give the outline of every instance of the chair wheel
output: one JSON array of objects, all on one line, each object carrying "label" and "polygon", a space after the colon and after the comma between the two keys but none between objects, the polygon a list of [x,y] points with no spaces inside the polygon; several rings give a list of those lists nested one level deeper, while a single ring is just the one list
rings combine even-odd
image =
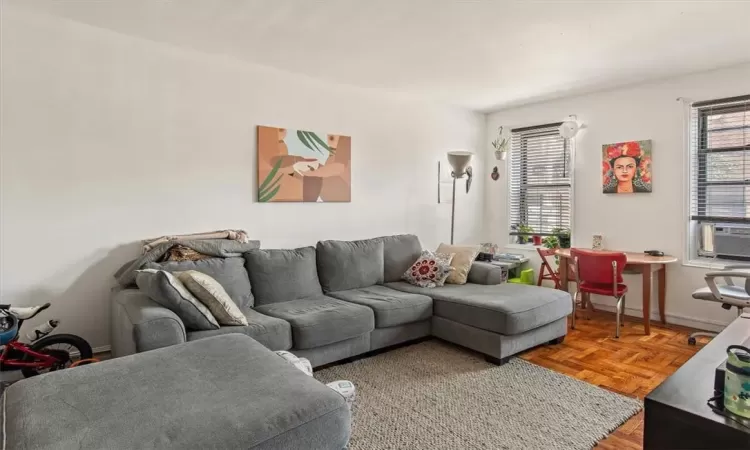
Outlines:
[{"label": "chair wheel", "polygon": [[694,337],[689,337],[688,340],[688,344],[693,346],[696,345],[696,338]]}]

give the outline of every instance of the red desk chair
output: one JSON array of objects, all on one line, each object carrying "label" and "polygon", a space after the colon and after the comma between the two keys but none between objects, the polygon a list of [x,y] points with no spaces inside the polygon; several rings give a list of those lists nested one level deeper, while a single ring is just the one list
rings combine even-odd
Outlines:
[{"label": "red desk chair", "polygon": [[613,296],[616,300],[616,328],[615,337],[619,338],[621,322],[621,315],[624,311],[625,305],[625,295],[627,291],[627,287],[623,282],[622,274],[628,259],[625,254],[620,252],[595,251],[582,249],[571,249],[571,256],[574,262],[577,287],[573,300],[573,311],[571,327],[575,329],[575,315],[577,298],[579,293],[604,295]]},{"label": "red desk chair", "polygon": [[[541,248],[537,247],[537,251],[541,259],[541,263],[537,285],[541,286],[543,280],[549,280],[554,282],[556,289],[562,289],[559,271],[555,271],[547,258],[555,256],[556,248],[551,249]],[[569,281],[575,281],[574,275],[575,271],[573,264],[569,264],[568,269],[568,277]],[[562,259],[563,263],[569,259]],[[563,290],[567,291],[567,287]]]}]

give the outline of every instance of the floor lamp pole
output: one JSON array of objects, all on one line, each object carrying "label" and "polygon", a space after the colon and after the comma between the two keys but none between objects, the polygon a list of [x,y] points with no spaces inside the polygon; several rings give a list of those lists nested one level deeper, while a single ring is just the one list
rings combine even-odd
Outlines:
[{"label": "floor lamp pole", "polygon": [[453,245],[454,241],[454,234],[455,212],[456,190],[456,178],[454,174],[453,178],[452,195],[452,200],[451,225],[450,244]]}]

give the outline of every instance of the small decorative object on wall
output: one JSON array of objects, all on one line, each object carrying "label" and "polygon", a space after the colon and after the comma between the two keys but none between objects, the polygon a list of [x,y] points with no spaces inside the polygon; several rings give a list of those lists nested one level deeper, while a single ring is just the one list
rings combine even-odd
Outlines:
[{"label": "small decorative object on wall", "polygon": [[652,193],[652,150],[651,139],[641,141],[633,141],[604,145],[602,147],[603,158],[602,163],[602,178],[603,192],[608,194],[635,193]]},{"label": "small decorative object on wall", "polygon": [[602,249],[603,239],[602,235],[593,235],[592,245],[592,249],[597,250],[598,250]]},{"label": "small decorative object on wall", "polygon": [[490,176],[493,181],[497,181],[498,180],[500,175],[499,174],[498,168],[499,167],[495,166],[492,171],[492,172]]},{"label": "small decorative object on wall", "polygon": [[498,160],[505,160],[507,156],[507,152],[510,141],[507,136],[503,136],[503,126],[499,126],[497,133],[497,138],[492,141],[492,145],[495,149],[495,158]]},{"label": "small decorative object on wall", "polygon": [[347,136],[264,126],[257,126],[258,152],[258,202],[351,202],[351,138]]}]

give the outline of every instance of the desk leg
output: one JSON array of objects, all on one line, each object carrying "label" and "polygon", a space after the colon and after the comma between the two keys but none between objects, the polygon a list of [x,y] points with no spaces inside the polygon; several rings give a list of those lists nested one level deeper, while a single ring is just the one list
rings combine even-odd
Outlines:
[{"label": "desk leg", "polygon": [[666,266],[664,263],[658,271],[658,303],[660,318],[662,324],[666,324],[665,315],[666,284]]},{"label": "desk leg", "polygon": [[650,336],[650,309],[652,285],[652,279],[651,264],[644,264],[640,266],[642,270],[643,300],[643,319],[645,334]]},{"label": "desk leg", "polygon": [[568,276],[569,278],[568,269],[568,258],[559,257],[559,265],[558,269],[560,281],[560,285],[559,289],[568,292]]}]

